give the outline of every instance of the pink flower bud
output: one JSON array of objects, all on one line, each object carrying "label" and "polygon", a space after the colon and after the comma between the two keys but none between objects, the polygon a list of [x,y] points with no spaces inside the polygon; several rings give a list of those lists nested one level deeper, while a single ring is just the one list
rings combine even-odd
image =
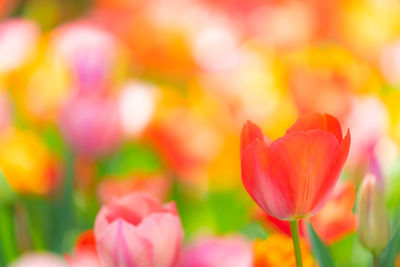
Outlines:
[{"label": "pink flower bud", "polygon": [[96,218],[94,230],[97,244],[97,248],[99,256],[104,265],[108,267],[130,266],[141,267],[147,266],[168,267],[175,266],[176,262],[178,258],[183,235],[183,231],[179,217],[177,213],[175,203],[160,204],[148,194],[142,193],[134,193],[119,199],[115,199],[110,203],[102,207]]}]

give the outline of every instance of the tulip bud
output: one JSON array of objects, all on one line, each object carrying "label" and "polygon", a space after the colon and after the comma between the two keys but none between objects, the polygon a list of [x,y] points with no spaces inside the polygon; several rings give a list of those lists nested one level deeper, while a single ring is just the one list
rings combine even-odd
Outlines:
[{"label": "tulip bud", "polygon": [[357,214],[359,223],[358,228],[358,234],[361,244],[375,254],[379,254],[385,247],[388,241],[388,226],[383,191],[375,176],[371,174],[367,174],[364,179],[361,185],[357,205]]},{"label": "tulip bud", "polygon": [[139,266],[170,267],[176,266],[180,251],[183,234],[183,230],[175,204],[173,202],[162,205],[152,197],[145,193],[136,192],[120,198],[116,198],[111,202],[103,206],[96,217],[94,229],[98,255],[104,267]]}]

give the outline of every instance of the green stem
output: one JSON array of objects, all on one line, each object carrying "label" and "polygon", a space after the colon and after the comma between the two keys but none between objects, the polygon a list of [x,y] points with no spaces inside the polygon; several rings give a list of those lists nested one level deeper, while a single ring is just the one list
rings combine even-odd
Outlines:
[{"label": "green stem", "polygon": [[36,204],[34,203],[29,203],[34,201],[27,199],[23,199],[22,203],[21,204],[21,212],[23,213],[26,224],[27,230],[29,233],[30,238],[32,243],[33,250],[37,251],[41,250],[45,250],[46,246],[45,247],[45,242],[43,236],[44,236],[39,226],[39,224],[35,219],[34,213],[32,214],[33,211],[30,209]]},{"label": "green stem", "polygon": [[297,220],[295,221],[290,221],[290,228],[291,230],[293,243],[294,247],[296,262],[297,267],[301,267],[303,266],[302,262],[301,251],[298,226],[298,222]]},{"label": "green stem", "polygon": [[379,256],[375,253],[373,253],[373,266],[376,267],[380,267]]},{"label": "green stem", "polygon": [[53,206],[54,218],[54,227],[52,235],[52,250],[59,253],[63,252],[65,248],[63,246],[64,244],[59,240],[65,240],[68,234],[74,226],[75,222],[75,215],[73,199],[74,173],[74,156],[72,151],[67,150],[64,155],[65,159],[66,169],[63,185],[62,191],[59,197],[56,201]]},{"label": "green stem", "polygon": [[15,259],[18,255],[18,251],[15,239],[15,231],[14,218],[14,214],[12,206],[5,205],[0,203],[0,239],[2,252],[4,260],[8,263]]}]

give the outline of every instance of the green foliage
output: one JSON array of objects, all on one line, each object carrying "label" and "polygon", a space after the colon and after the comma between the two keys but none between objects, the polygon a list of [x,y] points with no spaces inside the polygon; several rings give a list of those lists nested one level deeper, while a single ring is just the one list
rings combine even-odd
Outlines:
[{"label": "green foliage", "polygon": [[11,203],[15,200],[16,196],[15,192],[12,189],[9,185],[7,181],[1,171],[0,172],[0,204],[7,204]]},{"label": "green foliage", "polygon": [[352,234],[345,237],[341,240],[337,242],[330,247],[330,251],[332,256],[333,261],[335,264],[335,266],[342,267],[340,266],[353,267],[360,267],[371,266],[372,258],[371,254],[361,245],[356,234]]},{"label": "green foliage", "polygon": [[263,240],[267,238],[268,234],[260,223],[256,222],[250,222],[242,227],[240,231],[243,235],[245,235],[248,239],[252,240],[257,239],[261,239]]},{"label": "green foliage", "polygon": [[136,172],[137,173],[152,173],[156,172],[161,171],[162,167],[162,163],[157,155],[152,149],[145,145],[133,143],[129,143],[124,145],[116,152],[110,157],[105,158],[100,160],[98,166],[98,175],[101,177],[112,175],[110,176],[126,176]]},{"label": "green foliage", "polygon": [[311,242],[312,249],[314,256],[320,265],[322,267],[334,267],[332,257],[328,248],[326,247],[317,234],[310,223],[308,221],[307,226],[308,224],[308,229]]},{"label": "green foliage", "polygon": [[60,157],[62,157],[66,150],[68,149],[66,144],[61,134],[58,129],[54,126],[49,126],[45,128],[41,131],[41,136],[49,149],[51,152]]},{"label": "green foliage", "polygon": [[249,215],[249,211],[250,203],[246,201],[248,199],[245,196],[236,190],[230,190],[228,191],[210,192],[208,196],[208,204],[210,208],[217,228],[217,232],[223,234],[231,232],[235,232],[239,230],[244,226],[249,223],[251,219]]},{"label": "green foliage", "polygon": [[18,257],[19,252],[17,246],[15,238],[15,225],[13,205],[0,204],[0,240],[1,254],[1,258],[5,263],[9,263]]},{"label": "green foliage", "polygon": [[173,187],[172,198],[176,202],[185,232],[185,238],[190,239],[199,232],[223,234],[227,234],[241,231],[248,236],[265,238],[265,233],[258,224],[251,224],[251,218],[248,214],[250,203],[246,197],[235,190],[217,191],[202,195],[198,192],[192,193],[189,189],[176,182]]},{"label": "green foliage", "polygon": [[380,256],[380,262],[381,266],[394,266],[394,263],[397,255],[399,254],[400,250],[400,230],[398,229],[393,237],[385,249]]},{"label": "green foliage", "polygon": [[178,210],[185,233],[184,236],[186,240],[190,240],[196,233],[201,232],[212,233],[215,228],[214,222],[209,208],[206,203],[206,200],[204,196],[200,196],[196,193],[192,193],[183,186],[176,182],[174,183],[171,197],[176,202]]}]

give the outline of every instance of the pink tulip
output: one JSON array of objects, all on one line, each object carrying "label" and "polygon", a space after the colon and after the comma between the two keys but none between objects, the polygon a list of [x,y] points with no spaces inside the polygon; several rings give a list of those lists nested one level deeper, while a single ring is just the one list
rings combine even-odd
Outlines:
[{"label": "pink tulip", "polygon": [[121,198],[115,199],[110,203],[102,207],[96,218],[95,222],[94,231],[97,244],[98,254],[105,267],[118,267],[122,266],[127,267],[166,267],[175,266],[178,258],[183,235],[183,231],[176,207],[173,202],[162,205],[149,195],[144,193],[134,193]]},{"label": "pink tulip", "polygon": [[352,130],[352,144],[349,152],[348,163],[351,168],[366,166],[374,163],[369,161],[371,161],[371,156],[376,146],[383,138],[389,123],[389,118],[387,110],[383,103],[376,98],[370,97],[366,97],[362,98],[353,98],[350,112],[343,123]]},{"label": "pink tulip", "polygon": [[116,147],[120,138],[119,117],[117,107],[115,101],[111,98],[95,94],[77,94],[68,100],[64,107],[60,122],[62,132],[69,143],[75,150],[84,155],[101,155],[106,154]]},{"label": "pink tulip", "polygon": [[144,176],[140,175],[134,175],[121,179],[117,179],[113,177],[106,178],[101,181],[98,185],[97,189],[98,197],[101,203],[104,204],[110,203],[115,198],[120,198],[124,196],[138,191],[147,192],[159,201],[165,200],[171,186],[171,181],[168,177],[161,175]]},{"label": "pink tulip", "polygon": [[22,256],[11,264],[10,267],[63,267],[68,267],[67,262],[62,259],[61,257],[47,252],[42,252],[44,253],[28,253]]},{"label": "pink tulip", "polygon": [[183,250],[181,256],[178,266],[181,267],[251,267],[253,262],[252,253],[252,249],[250,243],[244,239],[239,237],[229,237],[227,238],[212,238],[199,240],[194,244]]},{"label": "pink tulip", "polygon": [[78,21],[61,26],[56,32],[53,43],[57,60],[64,64],[68,70],[72,73],[75,82],[80,91],[102,91],[110,81],[117,51],[117,44],[113,35],[106,31],[98,27],[89,21]]}]

